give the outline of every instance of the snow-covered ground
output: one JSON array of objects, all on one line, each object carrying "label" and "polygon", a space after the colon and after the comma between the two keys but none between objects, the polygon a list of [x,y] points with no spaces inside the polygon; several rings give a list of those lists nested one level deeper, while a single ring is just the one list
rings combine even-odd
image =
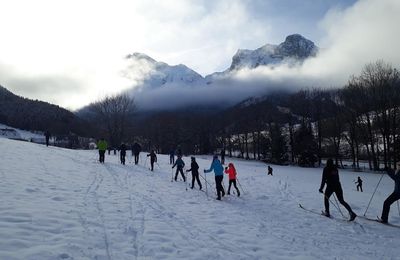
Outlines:
[{"label": "snow-covered ground", "polygon": [[43,134],[39,134],[24,130],[19,129],[2,124],[0,124],[0,138],[3,137],[3,138],[20,139],[26,140],[28,141],[35,140],[35,142],[44,143],[45,143],[45,138]]},{"label": "snow-covered ground", "polygon": [[[159,165],[153,173],[149,171],[144,152],[139,167],[129,163],[125,166],[118,163],[118,156],[107,156],[105,165],[97,163],[97,151],[77,151],[0,138],[1,157],[0,162],[0,259],[227,259],[399,259],[400,230],[395,228],[357,218],[355,223],[334,220],[304,211],[298,207],[299,203],[318,212],[323,209],[323,197],[318,192],[322,170],[284,166],[274,166],[274,176],[266,176],[266,164],[232,159],[238,171],[239,180],[244,189],[241,197],[225,196],[222,201],[215,201],[214,189],[208,188],[209,196],[203,191],[187,189],[183,181],[171,182],[171,170],[167,156],[159,155]],[[340,171],[345,198],[358,214],[363,214],[380,175],[368,173],[361,173],[364,180],[364,193],[356,192],[354,182],[358,173]],[[385,198],[393,189],[393,182],[385,175],[367,214],[373,217],[380,214],[382,204]],[[393,204],[390,217],[392,223],[400,224],[397,205]],[[199,156],[198,160],[201,170],[210,166],[210,156]],[[331,205],[331,213],[339,219],[340,213]],[[214,184],[212,174],[207,174],[207,180]],[[189,158],[183,158],[188,165]],[[223,179],[227,188],[227,178]]]}]

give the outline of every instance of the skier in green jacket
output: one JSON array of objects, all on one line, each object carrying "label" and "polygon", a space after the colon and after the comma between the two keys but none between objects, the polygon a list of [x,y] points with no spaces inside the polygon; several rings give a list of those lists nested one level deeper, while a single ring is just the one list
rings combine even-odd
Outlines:
[{"label": "skier in green jacket", "polygon": [[100,163],[104,163],[105,153],[106,149],[107,151],[107,145],[108,147],[107,143],[104,138],[102,138],[98,141],[97,146],[97,147],[99,151],[99,161]]}]

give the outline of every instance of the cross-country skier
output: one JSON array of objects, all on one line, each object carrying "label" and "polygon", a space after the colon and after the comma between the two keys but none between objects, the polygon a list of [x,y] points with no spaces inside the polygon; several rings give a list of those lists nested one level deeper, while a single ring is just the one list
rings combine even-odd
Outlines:
[{"label": "cross-country skier", "polygon": [[183,153],[182,154],[182,150],[183,149],[179,148],[176,150],[176,154],[178,158],[179,156],[182,157]]},{"label": "cross-country skier", "polygon": [[363,183],[362,179],[358,176],[358,178],[356,182],[354,182],[358,185],[356,187],[358,192],[359,190],[362,192],[363,192],[362,183]]},{"label": "cross-country skier", "polygon": [[104,138],[102,138],[98,141],[97,145],[99,152],[99,161],[100,163],[104,163],[105,156],[105,152],[107,148],[107,143]]},{"label": "cross-country skier", "polygon": [[199,178],[199,173],[198,171],[199,167],[195,159],[195,157],[191,157],[191,168],[186,171],[187,172],[192,172],[192,184],[191,189],[195,188],[194,187],[195,180],[197,180],[198,185],[200,190],[202,189],[202,185]]},{"label": "cross-country skier", "polygon": [[51,135],[49,131],[46,131],[44,135],[45,135],[46,142],[46,146],[49,146],[49,140]]},{"label": "cross-country skier", "polygon": [[176,161],[172,167],[172,170],[175,166],[177,167],[175,177],[175,181],[177,181],[178,173],[180,172],[183,178],[184,182],[186,182],[186,179],[183,172],[183,169],[185,165],[184,161],[183,161],[181,156],[178,156],[177,160]]},{"label": "cross-country skier", "polygon": [[273,168],[269,166],[268,167],[268,174],[266,175],[270,175],[273,176]]},{"label": "cross-country skier", "polygon": [[148,155],[147,153],[147,157],[150,157],[151,171],[155,170],[154,169],[154,163],[157,162],[157,157],[154,150],[152,150]]},{"label": "cross-country skier", "polygon": [[136,141],[132,146],[132,155],[133,157],[134,155],[135,165],[137,165],[139,161],[139,156],[141,151],[141,147]]},{"label": "cross-country skier", "polygon": [[222,185],[223,177],[223,173],[224,169],[220,161],[219,160],[217,155],[214,155],[213,160],[211,164],[210,169],[206,170],[204,170],[204,173],[208,173],[212,171],[214,171],[215,175],[215,179],[217,194],[217,200],[221,200],[221,194],[223,198],[224,195],[225,197],[225,192],[223,187]]},{"label": "cross-country skier", "polygon": [[225,163],[225,148],[223,147],[221,151],[221,155],[220,153],[221,157],[221,164],[224,165]]},{"label": "cross-country skier", "polygon": [[235,168],[232,162],[227,165],[229,166],[225,168],[225,173],[229,175],[229,184],[227,194],[230,195],[230,193],[231,185],[233,184],[237,192],[237,196],[239,197],[240,196],[240,192],[237,186],[236,185],[236,179],[237,173]]},{"label": "cross-country skier", "polygon": [[124,143],[122,143],[119,148],[120,152],[120,158],[121,164],[125,165],[125,159],[127,147],[126,146]]},{"label": "cross-country skier", "polygon": [[173,165],[175,162],[175,150],[173,149],[171,149],[169,153],[170,159],[170,165]]},{"label": "cross-country skier", "polygon": [[325,191],[325,196],[324,200],[325,208],[325,215],[330,218],[329,203],[329,199],[332,194],[336,193],[337,198],[342,205],[348,210],[350,217],[350,221],[353,221],[357,216],[352,210],[350,206],[345,202],[343,196],[343,192],[339,178],[338,168],[333,164],[333,159],[328,159],[326,166],[323,171],[322,179],[321,184],[319,191],[321,193],[323,193],[323,189],[326,183],[327,187]]},{"label": "cross-country skier", "polygon": [[395,185],[393,193],[384,201],[382,213],[381,218],[381,222],[384,223],[388,223],[388,218],[391,204],[400,199],[400,172],[399,167],[400,169],[400,164],[398,164],[397,169],[396,173],[395,171],[391,169],[387,169],[386,172],[394,181]]}]

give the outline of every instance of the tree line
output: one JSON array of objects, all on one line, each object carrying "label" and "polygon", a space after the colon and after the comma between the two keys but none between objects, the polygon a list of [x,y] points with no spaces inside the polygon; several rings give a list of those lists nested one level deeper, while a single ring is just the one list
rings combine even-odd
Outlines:
[{"label": "tree line", "polygon": [[377,170],[381,167],[394,167],[399,159],[400,91],[400,82],[399,71],[391,65],[381,61],[365,65],[359,76],[352,76],[344,87],[336,89],[317,88],[305,89],[293,93],[285,92],[274,92],[262,97],[249,99],[225,110],[209,111],[166,111],[144,116],[139,114],[134,100],[125,95],[110,96],[91,105],[92,117],[102,121],[102,135],[107,134],[111,142],[116,145],[123,140],[130,141],[136,140],[149,149],[153,149],[165,153],[179,146],[186,154],[201,154],[218,152],[223,148],[229,156],[261,160],[281,164],[291,163],[303,166],[319,166],[324,158],[333,157],[337,164],[343,166],[349,161],[354,168],[360,168],[361,162],[366,161],[370,169]]}]

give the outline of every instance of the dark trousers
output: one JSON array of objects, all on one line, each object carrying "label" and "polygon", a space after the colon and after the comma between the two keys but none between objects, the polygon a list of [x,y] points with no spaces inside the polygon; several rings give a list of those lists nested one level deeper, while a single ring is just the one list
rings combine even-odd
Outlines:
[{"label": "dark trousers", "polygon": [[357,186],[357,190],[358,192],[360,188],[361,192],[363,192],[362,186],[363,185],[359,184]]},{"label": "dark trousers", "polygon": [[335,193],[337,198],[342,205],[349,211],[350,215],[353,213],[353,212],[351,208],[344,200],[343,195],[343,191],[341,186],[340,184],[336,186],[327,186],[326,190],[325,191],[325,196],[324,200],[325,208],[326,213],[329,213],[329,199],[332,194]]},{"label": "dark trousers", "polygon": [[231,185],[233,184],[233,186],[234,186],[236,190],[238,195],[240,195],[240,192],[236,184],[236,179],[231,179],[233,180],[229,180],[229,184],[227,193],[230,194]]},{"label": "dark trousers", "polygon": [[100,163],[104,163],[105,155],[105,150],[99,150],[99,161]]},{"label": "dark trousers", "polygon": [[391,204],[392,204],[396,201],[400,199],[400,193],[396,193],[394,192],[384,201],[383,208],[381,218],[383,221],[387,222],[388,220],[389,213]]},{"label": "dark trousers", "polygon": [[192,172],[192,185],[191,187],[193,190],[195,181],[196,179],[199,186],[200,189],[202,189],[202,185],[199,178],[199,173],[197,172]]},{"label": "dark trousers", "polygon": [[170,155],[170,163],[172,166],[175,162],[175,156],[174,155]]},{"label": "dark trousers", "polygon": [[125,165],[125,158],[126,154],[124,153],[120,153],[120,158],[121,164]]},{"label": "dark trousers", "polygon": [[215,180],[217,193],[217,196],[220,200],[222,194],[223,197],[225,194],[225,192],[223,187],[222,185],[223,177],[222,175],[220,176],[215,176]]},{"label": "dark trousers", "polygon": [[49,146],[49,139],[50,138],[46,137],[46,146]]},{"label": "dark trousers", "polygon": [[154,165],[155,161],[154,160],[150,160],[151,167],[151,171],[155,170],[154,169]]},{"label": "dark trousers", "polygon": [[139,161],[139,154],[134,154],[134,157],[135,165],[137,165]]},{"label": "dark trousers", "polygon": [[186,180],[186,179],[183,172],[183,168],[179,167],[177,167],[175,177],[175,181],[177,181],[178,173],[180,172],[182,177],[185,182]]}]

